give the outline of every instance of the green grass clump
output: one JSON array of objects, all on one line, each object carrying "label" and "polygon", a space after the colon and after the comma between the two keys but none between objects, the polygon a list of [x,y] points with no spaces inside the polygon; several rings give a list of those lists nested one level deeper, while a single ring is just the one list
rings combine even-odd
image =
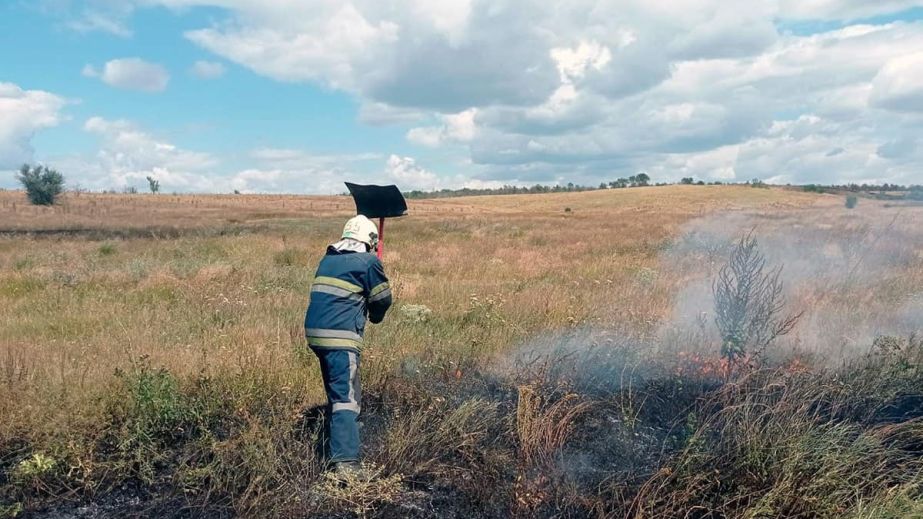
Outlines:
[{"label": "green grass clump", "polygon": [[109,256],[114,255],[117,251],[115,244],[111,243],[104,243],[98,247],[97,251],[100,256]]}]

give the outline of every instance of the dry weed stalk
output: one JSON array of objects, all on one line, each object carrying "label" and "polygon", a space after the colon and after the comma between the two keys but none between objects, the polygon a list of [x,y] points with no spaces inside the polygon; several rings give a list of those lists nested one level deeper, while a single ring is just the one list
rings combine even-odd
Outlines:
[{"label": "dry weed stalk", "polygon": [[537,510],[550,499],[554,475],[552,470],[556,462],[556,456],[568,439],[579,417],[593,409],[593,403],[576,394],[568,394],[551,404],[545,403],[532,386],[525,385],[518,388],[518,396],[516,429],[519,446],[520,470],[513,492],[513,512],[520,517],[531,517],[536,515]]},{"label": "dry weed stalk", "polygon": [[519,386],[518,391],[517,420],[516,425],[521,461],[528,466],[540,466],[552,463],[557,452],[566,442],[578,418],[593,408],[593,404],[577,394],[568,394],[551,404],[545,405],[541,396],[537,395],[532,386]]}]

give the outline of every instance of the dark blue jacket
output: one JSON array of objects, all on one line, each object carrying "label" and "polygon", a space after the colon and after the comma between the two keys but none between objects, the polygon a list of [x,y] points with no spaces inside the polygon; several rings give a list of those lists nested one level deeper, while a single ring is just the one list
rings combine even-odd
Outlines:
[{"label": "dark blue jacket", "polygon": [[311,290],[309,303],[305,318],[305,332],[308,343],[312,349],[333,349],[361,352],[366,317],[373,323],[381,322],[392,302],[391,290],[380,261],[374,254],[344,251],[339,251],[329,247],[316,272]]}]

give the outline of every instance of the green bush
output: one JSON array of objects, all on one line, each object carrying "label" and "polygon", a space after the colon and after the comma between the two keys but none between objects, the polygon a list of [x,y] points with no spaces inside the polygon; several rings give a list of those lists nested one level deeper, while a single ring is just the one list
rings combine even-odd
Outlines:
[{"label": "green bush", "polygon": [[110,243],[105,243],[99,246],[98,251],[99,255],[103,256],[107,256],[112,255],[116,253],[116,248],[114,244]]},{"label": "green bush", "polygon": [[21,167],[16,179],[21,183],[26,191],[29,201],[34,205],[53,205],[58,195],[62,193],[64,189],[64,176],[56,170],[41,165],[33,167],[27,164],[25,164]]},{"label": "green bush", "polygon": [[154,478],[154,466],[168,451],[165,446],[186,433],[184,426],[191,417],[191,409],[180,391],[177,379],[165,368],[156,369],[150,366],[146,357],[142,357],[130,372],[117,372],[117,376],[121,379],[124,398],[109,409],[114,422],[118,425],[116,443],[122,458],[133,467],[133,472],[144,481],[151,482]]},{"label": "green bush", "polygon": [[852,209],[856,207],[858,203],[858,199],[856,195],[848,195],[846,198],[845,203],[845,207],[848,209]]}]

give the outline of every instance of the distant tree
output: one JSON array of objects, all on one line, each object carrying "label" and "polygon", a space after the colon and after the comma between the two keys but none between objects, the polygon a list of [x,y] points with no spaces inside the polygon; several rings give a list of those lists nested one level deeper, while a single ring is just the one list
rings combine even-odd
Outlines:
[{"label": "distant tree", "polygon": [[159,193],[160,189],[160,185],[159,181],[150,176],[147,176],[146,179],[148,181],[150,192],[154,194]]},{"label": "distant tree", "polygon": [[707,184],[704,181],[700,180],[695,184],[698,185],[703,186]]},{"label": "distant tree", "polygon": [[618,178],[617,180],[610,182],[610,187],[615,188],[623,188],[628,187],[629,183],[628,179],[622,178]]},{"label": "distant tree", "polygon": [[34,167],[24,163],[17,175],[17,179],[23,186],[26,191],[29,201],[34,205],[53,205],[56,199],[64,190],[64,176],[56,170],[40,165]]},{"label": "distant tree", "polygon": [[138,191],[136,187],[132,186],[128,186],[123,189],[123,193],[128,194],[137,194]]},{"label": "distant tree", "polygon": [[607,189],[608,187],[608,186],[605,182],[601,182],[598,188],[598,189],[603,190]]},{"label": "distant tree", "polygon": [[752,186],[750,187],[761,188],[767,188],[768,186],[767,184],[760,179],[756,178],[752,180],[748,183]]},{"label": "distant tree", "polygon": [[651,178],[645,173],[641,173],[637,175],[636,176],[636,182],[638,186],[648,186],[650,182]]},{"label": "distant tree", "polygon": [[681,179],[681,184],[687,185],[691,185],[695,182],[693,177],[685,177]]}]

